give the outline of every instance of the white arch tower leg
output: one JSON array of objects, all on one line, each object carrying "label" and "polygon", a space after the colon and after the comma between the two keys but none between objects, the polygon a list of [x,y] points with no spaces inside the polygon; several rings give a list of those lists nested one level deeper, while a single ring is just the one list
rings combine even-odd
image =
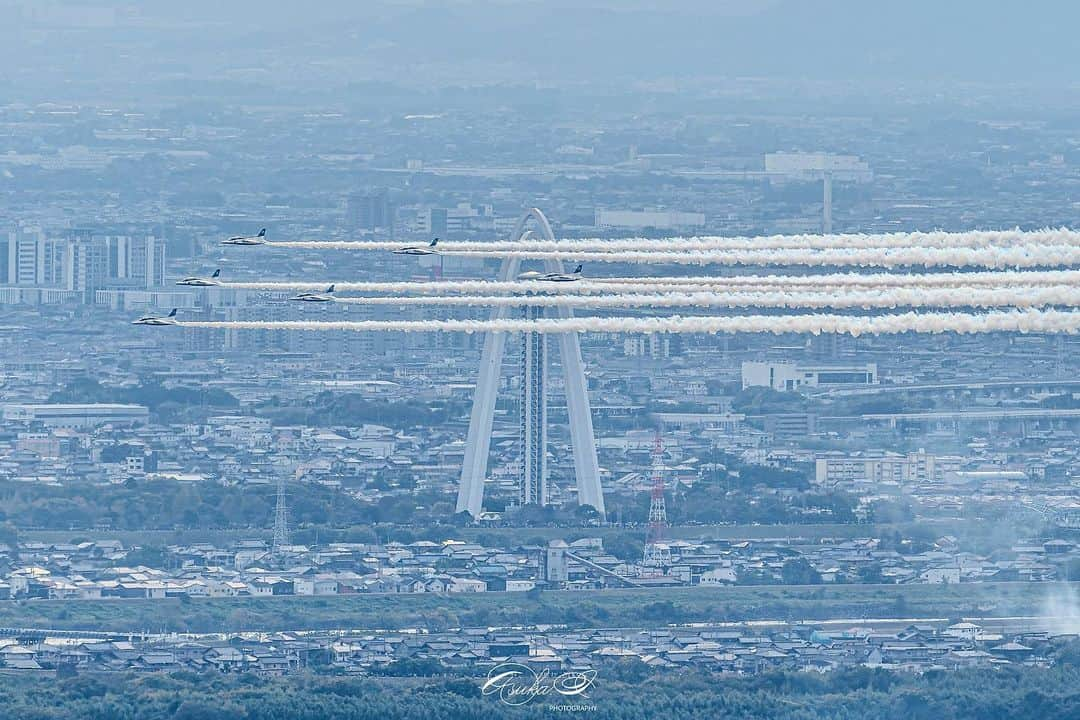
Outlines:
[{"label": "white arch tower leg", "polygon": [[[506,332],[489,332],[485,337],[464,453],[463,465],[456,508],[457,513],[466,511],[475,518],[479,516],[482,508],[484,482],[486,478],[493,421],[498,385],[506,343]],[[520,258],[507,258],[502,261],[498,277],[500,281],[514,278],[520,266]],[[504,319],[508,313],[508,308],[500,307],[493,310],[492,319]]]}]

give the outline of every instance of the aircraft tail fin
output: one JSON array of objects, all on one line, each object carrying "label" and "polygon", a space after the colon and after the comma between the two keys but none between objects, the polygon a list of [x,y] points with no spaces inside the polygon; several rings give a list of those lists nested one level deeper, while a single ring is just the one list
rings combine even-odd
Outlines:
[{"label": "aircraft tail fin", "polygon": [[435,247],[439,240],[439,237],[434,237],[429,244],[429,247]]},{"label": "aircraft tail fin", "polygon": [[211,278],[216,278],[220,277],[221,270],[220,269],[216,269],[212,275]]},{"label": "aircraft tail fin", "polygon": [[583,269],[583,265],[579,263],[573,272],[573,274],[581,274],[581,273]]},{"label": "aircraft tail fin", "polygon": [[167,317],[171,318],[176,317],[177,313],[177,308],[173,308],[170,312]]},{"label": "aircraft tail fin", "polygon": [[326,293],[331,294],[335,292],[335,286],[336,285],[332,284],[327,288]]},{"label": "aircraft tail fin", "polygon": [[263,230],[262,228],[258,234],[258,237],[265,237],[266,235],[266,230],[264,227]]}]

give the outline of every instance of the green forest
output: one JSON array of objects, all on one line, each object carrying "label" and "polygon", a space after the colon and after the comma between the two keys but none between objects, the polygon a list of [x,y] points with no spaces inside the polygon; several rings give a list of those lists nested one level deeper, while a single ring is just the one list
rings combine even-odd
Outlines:
[{"label": "green forest", "polygon": [[[879,669],[857,668],[822,674],[777,672],[753,676],[732,677],[691,670],[653,673],[637,660],[602,666],[587,697],[572,700],[586,708],[570,715],[623,720],[734,718],[770,720],[811,720],[821,718],[892,720],[970,719],[975,720],[1072,720],[1080,715],[1080,652],[1075,643],[1062,651],[1055,667],[901,674]],[[302,675],[270,679],[246,675],[198,674],[185,672],[164,675],[84,675],[62,678],[8,675],[0,683],[0,707],[6,720],[309,720],[458,720],[499,717],[526,719],[564,715],[552,711],[546,698],[537,698],[522,707],[510,707],[480,693],[478,678],[439,676],[412,678],[343,678]]]}]

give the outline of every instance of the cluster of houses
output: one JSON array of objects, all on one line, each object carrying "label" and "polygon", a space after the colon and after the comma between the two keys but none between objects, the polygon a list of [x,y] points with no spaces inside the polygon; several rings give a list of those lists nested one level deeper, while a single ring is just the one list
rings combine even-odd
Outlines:
[{"label": "cluster of houses", "polygon": [[118,539],[70,543],[22,542],[16,550],[0,544],[0,599],[60,599],[218,597],[285,595],[316,596],[363,593],[441,593],[520,592],[540,589],[597,590],[631,584],[657,586],[806,583],[961,583],[1003,581],[1049,581],[1068,577],[1071,561],[1080,559],[1080,546],[1064,538],[1017,544],[986,556],[962,550],[954,537],[946,536],[921,547],[869,538],[808,541],[789,539],[719,540],[677,540],[669,543],[672,564],[661,571],[643,567],[639,559],[621,559],[607,552],[601,538],[582,538],[567,544],[557,539],[544,546],[489,547],[465,540],[391,542],[385,544],[333,543],[318,547],[292,546],[273,548],[261,540],[242,540],[223,547],[208,543],[170,546],[160,551],[124,547]]},{"label": "cluster of houses", "polygon": [[0,597],[56,599],[218,597],[285,595],[330,595],[360,593],[449,592],[480,592],[490,590],[529,590],[536,584],[522,579],[536,577],[538,562],[537,553],[492,551],[474,544],[418,542],[407,545],[392,542],[384,546],[339,543],[316,549],[289,545],[275,552],[262,540],[247,540],[223,549],[210,544],[170,547],[157,558],[158,566],[130,563],[129,557],[146,561],[134,551],[124,551],[116,541],[71,544],[21,543],[16,562],[0,581]]},{"label": "cluster of houses", "polygon": [[[183,373],[157,371],[150,375],[167,390],[190,389],[190,383],[212,381],[239,403],[226,414],[209,414],[195,422],[166,422],[142,405],[40,403],[51,382],[25,391],[0,408],[0,481],[65,486],[81,483],[106,484],[145,479],[179,483],[208,483],[257,488],[279,482],[318,484],[367,503],[423,491],[445,494],[449,517],[464,455],[464,412],[420,431],[407,416],[390,416],[385,424],[369,422],[314,427],[304,415],[312,397],[320,392],[352,394],[373,405],[393,407],[415,404],[469,406],[475,369],[464,362],[411,361],[365,380],[341,380],[338,371],[310,369],[306,357],[266,364],[257,383],[246,366],[241,376],[222,375],[226,368],[198,365]],[[896,439],[863,423],[826,430],[825,419],[809,413],[744,414],[733,395],[721,393],[700,379],[702,358],[691,353],[660,374],[617,359],[590,372],[601,480],[606,496],[644,497],[649,491],[655,425],[663,432],[665,481],[673,494],[738,470],[714,462],[721,451],[745,466],[762,466],[796,472],[810,480],[810,490],[784,489],[783,500],[805,499],[823,491],[848,493],[865,518],[882,498],[909,503],[920,516],[955,516],[974,503],[1005,509],[1025,504],[1053,512],[1079,511],[1072,483],[1080,474],[1080,455],[1072,431],[1062,428],[1024,434],[1001,433],[992,441],[971,441],[959,455],[931,451],[895,452]],[[516,424],[496,425],[487,494],[492,497],[516,498],[520,473]],[[552,433],[550,471],[554,479],[573,477],[568,438]],[[112,367],[98,376],[103,387],[131,389],[132,373]],[[553,504],[576,502],[573,482],[552,481],[549,496]],[[86,372],[86,364],[58,367],[44,363],[59,382],[71,382]],[[276,416],[262,405],[270,392],[280,405],[295,404],[294,415]],[[14,378],[50,376],[34,363],[30,369],[16,367]],[[714,383],[739,384],[736,368],[728,368]],[[811,507],[806,520],[821,520],[827,508]],[[627,420],[642,414],[649,415],[648,430]],[[757,494],[782,493],[766,484],[754,489]],[[843,438],[845,451],[821,449]],[[310,379],[294,383],[299,366]],[[806,503],[785,502],[792,514]]]},{"label": "cluster of houses", "polygon": [[826,671],[849,666],[870,666],[917,672],[978,666],[1050,664],[1057,649],[1078,635],[1051,631],[1003,627],[990,630],[972,622],[904,624],[896,622],[839,629],[804,625],[677,627],[653,629],[509,629],[469,628],[433,633],[414,631],[254,634],[250,635],[119,638],[84,638],[53,636],[0,637],[0,667],[13,670],[176,671],[250,672],[271,676],[300,671],[355,674],[482,674],[495,665],[509,661],[526,664],[538,671],[561,672],[601,668],[610,663],[639,662],[653,669],[701,668],[715,671],[748,674],[777,669]]}]

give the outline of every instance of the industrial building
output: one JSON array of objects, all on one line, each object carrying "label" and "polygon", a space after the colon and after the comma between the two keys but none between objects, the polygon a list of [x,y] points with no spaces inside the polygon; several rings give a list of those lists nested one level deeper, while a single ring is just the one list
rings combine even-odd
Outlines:
[{"label": "industrial building", "polygon": [[889,452],[852,454],[830,453],[815,458],[815,483],[832,488],[843,483],[856,483],[865,482],[907,485],[925,482],[941,482],[947,473],[956,472],[961,468],[962,458],[955,456],[940,456],[921,451],[903,454]]},{"label": "industrial building", "polygon": [[146,424],[149,420],[149,410],[146,406],[123,404],[12,404],[3,406],[3,420],[12,422],[39,423],[46,427],[53,428],[82,429],[95,427],[104,424],[125,425]]},{"label": "industrial building", "polygon": [[849,365],[806,366],[791,362],[745,361],[741,367],[742,387],[768,387],[778,391],[797,391],[806,387],[874,385],[880,383],[876,363]]}]

